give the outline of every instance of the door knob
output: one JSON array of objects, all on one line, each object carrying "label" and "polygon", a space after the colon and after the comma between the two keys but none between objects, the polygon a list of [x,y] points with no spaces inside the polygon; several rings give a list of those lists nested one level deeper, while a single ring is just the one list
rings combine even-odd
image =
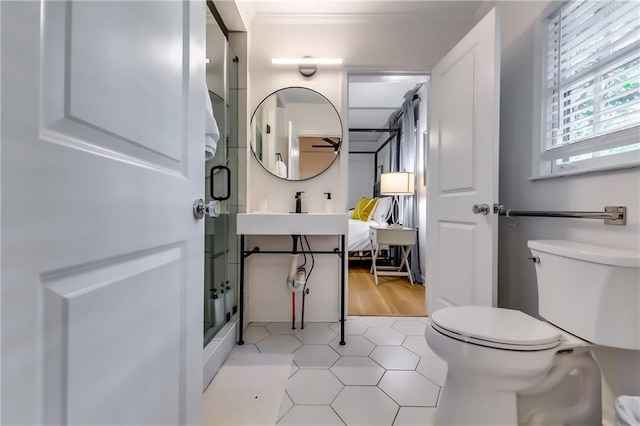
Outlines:
[{"label": "door knob", "polygon": [[490,211],[490,206],[487,204],[475,204],[472,206],[472,210],[474,214],[480,214],[487,215]]},{"label": "door knob", "polygon": [[193,209],[194,217],[199,220],[203,218],[205,214],[212,218],[218,217],[220,214],[220,203],[216,200],[212,201],[207,204],[206,205],[202,199],[197,199],[193,205]]}]

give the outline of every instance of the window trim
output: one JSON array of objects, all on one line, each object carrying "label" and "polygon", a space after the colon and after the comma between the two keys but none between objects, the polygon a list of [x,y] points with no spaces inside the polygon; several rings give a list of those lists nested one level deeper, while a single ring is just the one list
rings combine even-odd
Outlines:
[{"label": "window trim", "polygon": [[640,128],[636,126],[597,136],[574,145],[570,144],[546,150],[546,110],[547,90],[546,86],[547,36],[547,19],[559,10],[567,2],[563,1],[551,1],[541,12],[535,23],[534,34],[535,40],[533,96],[533,136],[532,175],[527,179],[533,181],[564,177],[596,172],[606,172],[621,169],[640,167],[640,150],[576,162],[565,170],[552,170],[553,161],[558,158],[557,154],[578,155],[584,153],[600,151],[588,147],[597,147],[603,149],[615,144],[621,140],[630,139],[635,135],[640,134]]}]

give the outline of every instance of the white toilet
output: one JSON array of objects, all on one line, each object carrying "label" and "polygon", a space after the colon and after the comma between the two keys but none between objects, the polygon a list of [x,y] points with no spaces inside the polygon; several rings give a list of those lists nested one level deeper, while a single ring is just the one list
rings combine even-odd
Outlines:
[{"label": "white toilet", "polygon": [[[441,309],[431,315],[425,331],[426,340],[434,352],[448,364],[447,377],[437,405],[435,425],[506,425],[527,424],[600,425],[602,418],[600,371],[590,352],[591,347],[597,345],[636,350],[640,350],[640,253],[557,240],[529,241],[535,264],[538,284],[539,313],[547,322],[541,321],[517,310],[474,306],[461,306]],[[564,406],[543,402],[551,399],[555,388],[579,374],[580,395],[577,403]],[[517,400],[535,395],[537,405],[522,407]]]}]

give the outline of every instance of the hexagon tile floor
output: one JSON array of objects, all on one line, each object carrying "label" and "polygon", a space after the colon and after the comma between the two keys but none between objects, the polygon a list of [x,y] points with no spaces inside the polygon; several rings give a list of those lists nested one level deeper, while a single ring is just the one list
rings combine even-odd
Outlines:
[{"label": "hexagon tile floor", "polygon": [[346,346],[339,346],[339,323],[307,323],[304,330],[292,330],[289,323],[250,323],[246,330],[244,346],[235,346],[234,351],[245,353],[293,353],[293,363],[278,417],[278,424],[298,426],[343,425],[353,426],[394,425],[430,425],[447,370],[446,364],[431,351],[424,338],[425,317],[348,317],[346,325]]}]

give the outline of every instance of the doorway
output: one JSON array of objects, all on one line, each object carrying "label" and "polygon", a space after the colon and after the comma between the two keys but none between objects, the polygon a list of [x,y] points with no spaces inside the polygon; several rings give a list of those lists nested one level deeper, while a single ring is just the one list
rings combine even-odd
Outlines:
[{"label": "doorway", "polygon": [[[349,219],[349,274],[348,315],[399,316],[426,316],[426,295],[424,283],[424,258],[426,211],[425,167],[426,101],[429,76],[425,74],[394,73],[390,72],[366,73],[353,72],[348,77],[349,178],[348,209],[354,209],[363,198],[388,199],[384,202],[378,201],[369,217],[358,215]],[[381,187],[382,175],[390,172],[408,172],[413,182],[412,193],[391,202],[388,188]],[[379,245],[374,243],[377,228],[385,228],[384,234],[393,244],[386,244],[384,238]],[[404,232],[389,227],[392,222],[403,224]],[[401,273],[411,273],[413,284]],[[402,232],[403,244],[395,240]],[[402,263],[407,251],[406,264]],[[376,272],[372,267],[375,258]]]}]

